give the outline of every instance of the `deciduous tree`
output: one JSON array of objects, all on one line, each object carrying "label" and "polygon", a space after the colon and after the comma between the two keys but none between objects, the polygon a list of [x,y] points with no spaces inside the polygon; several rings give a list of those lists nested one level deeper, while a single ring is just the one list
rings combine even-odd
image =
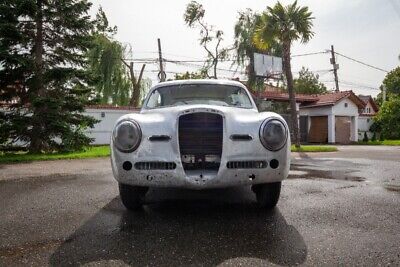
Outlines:
[{"label": "deciduous tree", "polygon": [[128,70],[122,61],[124,57],[124,48],[122,44],[114,39],[117,29],[116,27],[110,27],[105,12],[100,8],[96,16],[95,25],[95,29],[92,40],[92,46],[87,55],[89,63],[88,71],[90,72],[92,79],[92,84],[94,87],[100,103],[105,104],[128,105],[130,101],[131,91],[131,82],[128,76]]},{"label": "deciduous tree", "polygon": [[400,96],[394,96],[383,103],[378,113],[374,119],[374,126],[376,130],[381,132],[381,139],[400,139]]},{"label": "deciduous tree", "polygon": [[296,93],[305,94],[319,94],[327,92],[327,88],[326,87],[323,83],[319,82],[319,76],[310,71],[304,67],[303,66],[299,73],[299,77],[296,79],[294,79],[294,89]]},{"label": "deciduous tree", "polygon": [[222,30],[215,30],[213,26],[207,24],[204,20],[205,10],[203,6],[195,1],[191,1],[187,6],[186,10],[184,14],[184,20],[187,25],[192,28],[200,28],[200,45],[206,50],[207,54],[207,59],[205,67],[206,70],[212,69],[213,73],[212,78],[217,78],[217,69],[218,63],[222,60],[226,59],[228,56],[229,49],[221,47],[223,39],[223,34],[224,34]]}]

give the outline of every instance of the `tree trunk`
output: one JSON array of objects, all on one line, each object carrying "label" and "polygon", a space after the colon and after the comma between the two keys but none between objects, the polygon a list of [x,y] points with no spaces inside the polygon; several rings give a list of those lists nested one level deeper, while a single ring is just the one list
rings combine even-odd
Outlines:
[{"label": "tree trunk", "polygon": [[217,79],[217,70],[218,58],[215,58],[214,61],[214,79]]},{"label": "tree trunk", "polygon": [[294,90],[293,81],[293,77],[291,69],[291,55],[290,48],[291,44],[289,43],[284,43],[283,46],[284,67],[285,73],[287,80],[287,85],[289,96],[290,105],[291,117],[291,121],[293,132],[293,136],[295,145],[298,149],[300,146],[300,136],[299,132],[298,115],[296,107],[295,93]]},{"label": "tree trunk", "polygon": [[249,62],[249,63],[247,67],[248,79],[248,84],[249,88],[253,90],[253,91],[257,91],[255,90],[259,88],[255,88],[256,83],[256,79],[254,67],[254,54],[250,54],[249,56],[248,54]]},{"label": "tree trunk", "polygon": [[143,64],[139,76],[137,80],[134,78],[133,67],[131,69],[131,76],[132,86],[133,90],[129,105],[134,107],[138,107],[140,103],[139,104],[141,82],[146,64]]},{"label": "tree trunk", "polygon": [[[36,95],[32,97],[44,97],[45,94],[43,82],[43,0],[37,0],[36,4],[37,8],[36,19],[36,31],[34,52],[35,64],[35,90]],[[40,118],[40,114],[42,113],[43,107],[34,108],[33,117],[34,117],[33,122],[31,133],[29,152],[32,153],[40,153],[43,148],[43,142],[41,138],[42,126],[42,122]]]}]

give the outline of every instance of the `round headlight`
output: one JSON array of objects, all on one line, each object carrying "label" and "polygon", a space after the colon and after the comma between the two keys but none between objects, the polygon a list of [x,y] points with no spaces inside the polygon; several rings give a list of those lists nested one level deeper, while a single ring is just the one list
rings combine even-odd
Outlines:
[{"label": "round headlight", "polygon": [[272,120],[265,121],[261,126],[260,131],[260,139],[262,143],[265,148],[271,151],[277,151],[283,148],[283,147],[286,143],[287,139],[287,131],[285,126],[280,120],[276,119],[272,119]]},{"label": "round headlight", "polygon": [[123,152],[131,152],[137,149],[141,141],[141,130],[139,126],[139,124],[134,121],[121,121],[115,128],[113,132],[113,140],[114,144],[117,148],[119,150]]}]

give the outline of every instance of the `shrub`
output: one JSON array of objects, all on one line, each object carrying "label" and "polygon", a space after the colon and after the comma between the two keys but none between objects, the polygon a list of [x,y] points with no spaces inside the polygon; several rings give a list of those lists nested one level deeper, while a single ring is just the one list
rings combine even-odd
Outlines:
[{"label": "shrub", "polygon": [[376,132],[373,132],[373,137],[372,135],[371,141],[373,141],[373,142],[377,140],[376,136]]},{"label": "shrub", "polygon": [[367,134],[367,132],[364,132],[363,142],[368,142],[369,140]]}]

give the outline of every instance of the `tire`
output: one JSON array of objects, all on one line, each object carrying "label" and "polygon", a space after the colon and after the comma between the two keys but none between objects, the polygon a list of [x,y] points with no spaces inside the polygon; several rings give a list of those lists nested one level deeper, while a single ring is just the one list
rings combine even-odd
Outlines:
[{"label": "tire", "polygon": [[149,188],[145,187],[133,186],[119,183],[119,187],[120,197],[123,204],[128,210],[136,210],[141,209],[144,202],[145,196]]},{"label": "tire", "polygon": [[256,195],[257,201],[259,207],[267,210],[272,209],[277,205],[280,196],[281,186],[281,182],[274,182],[276,183],[272,183],[262,184],[256,185],[252,188]]}]

